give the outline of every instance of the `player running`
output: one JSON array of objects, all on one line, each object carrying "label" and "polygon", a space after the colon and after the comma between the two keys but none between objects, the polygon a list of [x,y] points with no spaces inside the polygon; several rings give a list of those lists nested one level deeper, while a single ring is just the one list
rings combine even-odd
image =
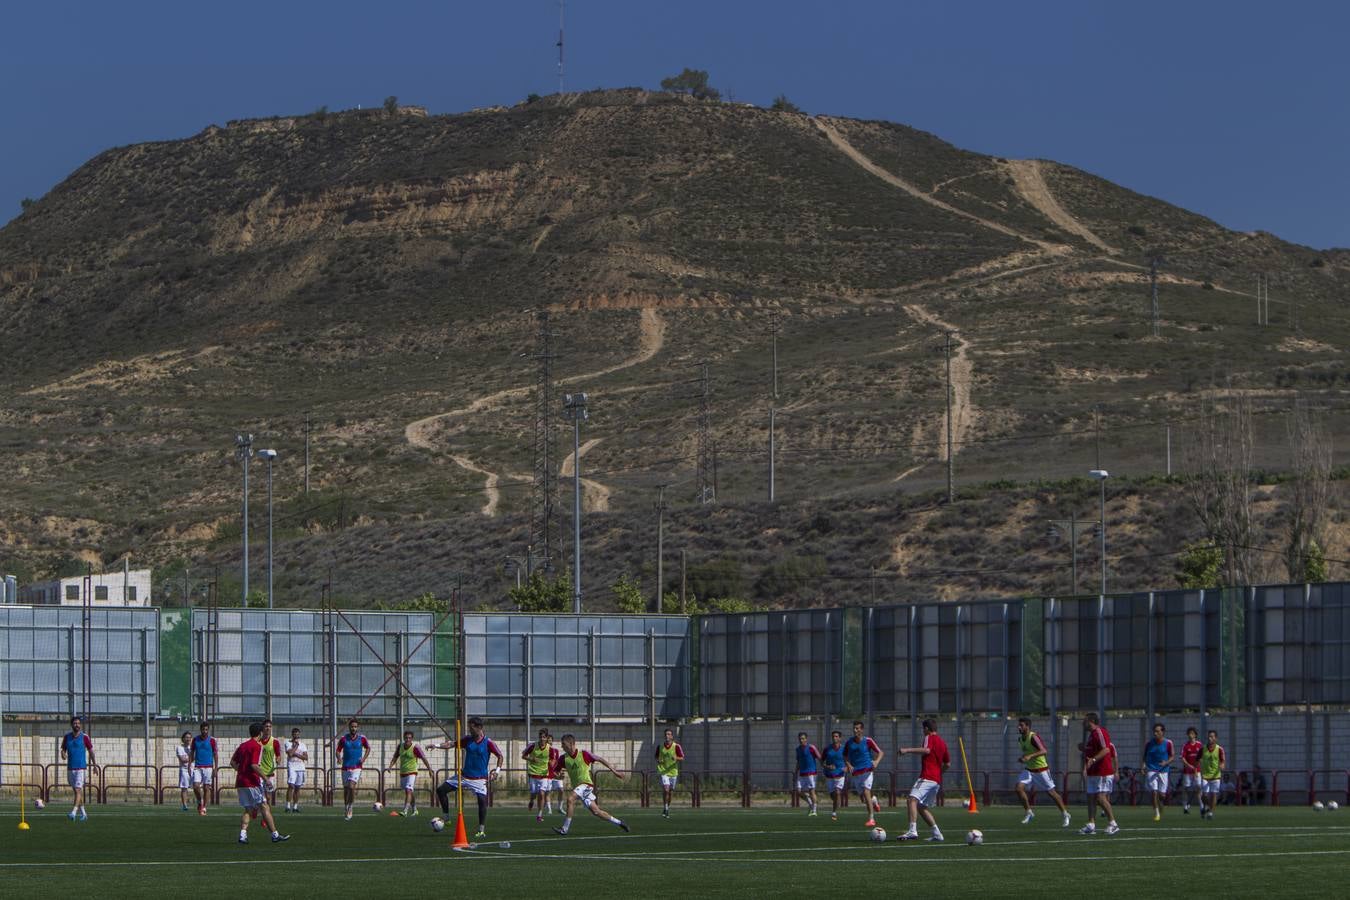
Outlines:
[{"label": "player running", "polygon": [[816,784],[818,771],[817,762],[823,758],[817,747],[809,742],[809,738],[807,732],[799,732],[798,743],[795,749],[795,763],[796,786],[799,793],[806,797],[809,807],[808,816],[813,817],[817,816],[817,803]]},{"label": "player running", "polygon": [[192,734],[189,730],[183,732],[180,737],[180,745],[176,746],[175,750],[178,767],[178,784],[180,792],[181,811],[188,812],[187,797],[192,787]]},{"label": "player running", "polygon": [[864,801],[868,814],[867,827],[876,826],[874,814],[880,812],[880,804],[874,797],[872,792],[874,768],[884,759],[884,753],[871,737],[863,736],[864,726],[861,721],[854,721],[853,726],[853,735],[843,745],[846,761],[846,771],[852,778],[852,787]]},{"label": "player running", "polygon": [[1143,762],[1146,773],[1146,789],[1152,793],[1153,821],[1157,822],[1161,821],[1162,809],[1168,789],[1170,767],[1175,758],[1173,742],[1165,737],[1165,726],[1159,722],[1153,726],[1153,738],[1145,745]]},{"label": "player running", "polygon": [[67,817],[72,820],[88,821],[84,798],[88,767],[96,765],[92,742],[88,735],[84,733],[82,719],[77,716],[70,720],[71,730],[59,742],[59,751],[61,759],[66,762],[68,782],[74,793],[73,807]]},{"label": "player running", "polygon": [[291,812],[299,812],[301,791],[305,783],[309,755],[307,746],[300,740],[301,728],[292,728],[291,739],[284,749],[287,774],[287,798],[286,811]]},{"label": "player running", "polygon": [[572,787],[572,793],[567,797],[565,817],[562,826],[554,829],[556,833],[566,836],[569,832],[573,818],[574,804],[577,799],[595,816],[606,820],[628,833],[630,829],[626,823],[602,809],[598,803],[591,768],[592,764],[599,764],[610,770],[620,781],[626,777],[603,759],[576,747],[575,736],[566,733],[562,738],[561,762],[567,773]]},{"label": "player running", "polygon": [[395,749],[389,768],[397,767],[401,787],[404,792],[405,803],[401,814],[405,817],[417,816],[418,812],[416,806],[415,788],[419,759],[426,765],[429,773],[434,777],[434,772],[421,747],[417,746],[414,741],[414,732],[405,730],[401,743]]},{"label": "player running", "polygon": [[275,773],[281,758],[281,746],[280,741],[273,737],[273,724],[270,719],[262,722],[263,730],[259,739],[261,747],[260,765],[262,772],[262,787],[269,806],[274,808],[276,801],[276,784]]},{"label": "player running", "polygon": [[663,793],[663,818],[669,818],[673,792],[677,785],[679,774],[679,763],[685,758],[682,746],[674,740],[674,733],[672,729],[665,729],[664,742],[658,746],[655,753],[658,773]]},{"label": "player running", "polygon": [[832,821],[838,821],[838,810],[842,806],[845,795],[845,787],[847,760],[843,747],[842,733],[836,730],[831,732],[831,743],[825,747],[821,755],[822,766],[832,801]]},{"label": "player running", "polygon": [[249,739],[239,746],[232,756],[230,765],[236,772],[236,786],[239,805],[243,808],[238,843],[248,844],[248,828],[252,820],[261,816],[270,833],[273,844],[289,840],[289,835],[281,835],[277,829],[263,788],[264,780],[261,759],[264,727],[262,723],[254,723],[249,726]]},{"label": "player running", "polygon": [[1080,830],[1080,834],[1091,835],[1096,833],[1095,820],[1095,810],[1099,807],[1108,815],[1107,835],[1115,835],[1119,830],[1109,798],[1114,787],[1115,757],[1109,732],[1102,726],[1096,713],[1088,713],[1084,719],[1085,741],[1080,745],[1084,760],[1083,774],[1086,785],[1088,816],[1087,824]]},{"label": "player running", "polygon": [[1025,767],[1017,783],[1017,793],[1023,804],[1025,814],[1021,824],[1027,825],[1035,818],[1027,788],[1045,791],[1059,809],[1063,818],[1062,827],[1069,828],[1071,816],[1066,804],[1058,792],[1050,772],[1047,758],[1048,750],[1039,735],[1032,731],[1030,719],[1023,717],[1018,722],[1019,748],[1022,752],[1018,759]]},{"label": "player running", "polygon": [[1200,773],[1203,780],[1201,817],[1210,819],[1214,818],[1214,809],[1220,795],[1223,773],[1226,767],[1226,755],[1223,747],[1219,745],[1217,731],[1211,729],[1207,733],[1207,741],[1200,755]]},{"label": "player running", "polygon": [[344,799],[344,819],[348,821],[352,820],[356,787],[359,782],[364,764],[371,751],[370,743],[364,735],[359,732],[359,722],[354,718],[348,721],[348,733],[337,740],[335,753],[341,764]]},{"label": "player running", "polygon": [[558,750],[551,745],[551,736],[546,728],[539,728],[537,740],[526,747],[521,756],[525,762],[529,788],[529,808],[536,809],[536,822],[542,822],[546,811],[551,812],[549,797],[551,769],[558,755]]},{"label": "player running", "polygon": [[1200,761],[1204,744],[1198,740],[1198,730],[1191,726],[1187,730],[1187,741],[1181,749],[1182,771],[1182,781],[1183,813],[1188,815],[1192,804],[1201,805],[1201,797],[1202,781],[1200,773]]},{"label": "player running", "polygon": [[950,764],[950,754],[944,740],[937,734],[934,719],[925,719],[922,723],[924,741],[921,747],[899,748],[898,753],[902,756],[907,753],[922,754],[920,775],[907,796],[908,824],[906,832],[899,837],[899,841],[918,840],[917,820],[920,815],[931,829],[930,842],[942,842],[944,838],[930,809],[936,804],[940,790],[943,774]]},{"label": "player running", "polygon": [[205,817],[207,802],[210,798],[213,781],[213,776],[219,753],[217,742],[211,734],[211,724],[204,721],[200,723],[199,734],[192,739],[192,784],[197,805],[198,814]]},{"label": "player running", "polygon": [[[504,761],[504,757],[497,745],[485,736],[483,722],[478,716],[468,719],[469,733],[461,738],[461,769],[458,775],[449,777],[437,789],[436,793],[445,817],[449,819],[449,796],[459,787],[475,795],[478,813],[478,828],[475,838],[486,838],[485,828],[488,806],[488,782],[496,778]],[[456,745],[452,739],[436,744],[429,744],[429,749],[451,749]],[[496,765],[490,765],[489,758],[495,757]]]}]

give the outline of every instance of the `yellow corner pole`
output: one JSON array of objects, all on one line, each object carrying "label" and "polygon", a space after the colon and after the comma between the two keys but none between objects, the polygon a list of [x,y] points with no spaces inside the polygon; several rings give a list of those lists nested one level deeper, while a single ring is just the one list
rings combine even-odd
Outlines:
[{"label": "yellow corner pole", "polygon": [[30,826],[26,821],[25,814],[24,783],[23,730],[19,729],[19,798],[21,818],[18,829],[22,831],[30,830]]},{"label": "yellow corner pole", "polygon": [[968,810],[972,813],[977,811],[976,801],[965,749],[963,739],[958,736],[958,743],[962,759],[964,771],[967,783],[969,795],[969,799]]}]

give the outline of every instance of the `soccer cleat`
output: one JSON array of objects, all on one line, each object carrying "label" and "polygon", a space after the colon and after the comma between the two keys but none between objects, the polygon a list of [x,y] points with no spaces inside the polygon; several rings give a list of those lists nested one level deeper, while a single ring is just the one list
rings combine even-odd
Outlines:
[{"label": "soccer cleat", "polygon": [[560,827],[554,827],[553,830],[556,833],[561,836],[567,836],[568,832]]},{"label": "soccer cleat", "polygon": [[1153,818],[1153,822],[1161,822],[1161,814],[1155,811]]},{"label": "soccer cleat", "polygon": [[419,809],[413,808],[409,814],[410,816],[415,817],[419,815]]},{"label": "soccer cleat", "polygon": [[1188,804],[1183,806],[1183,814],[1189,814],[1190,810],[1190,806]]},{"label": "soccer cleat", "polygon": [[1063,814],[1063,818],[1062,827],[1066,828],[1070,827],[1071,821],[1071,815],[1067,812]]},{"label": "soccer cleat", "polygon": [[188,811],[188,806],[184,803],[181,807],[181,811],[186,812]]},{"label": "soccer cleat", "polygon": [[908,831],[897,837],[897,841],[910,841],[919,839],[916,831]]},{"label": "soccer cleat", "polygon": [[290,840],[290,835],[275,834],[271,836],[271,841],[274,843],[284,842]]},{"label": "soccer cleat", "polygon": [[1112,835],[1117,834],[1120,830],[1119,826],[1113,822],[1107,825],[1105,832],[1108,835]]},{"label": "soccer cleat", "polygon": [[870,817],[865,823],[865,827],[875,827],[876,824],[874,818]]},{"label": "soccer cleat", "polygon": [[76,820],[77,816],[76,810],[72,809],[68,814],[68,818],[72,821]]},{"label": "soccer cleat", "polygon": [[237,840],[238,843],[242,845],[248,845],[248,839],[244,836],[240,836]]},{"label": "soccer cleat", "polygon": [[204,816],[207,814],[205,806],[203,805],[198,807],[198,813],[200,816]]},{"label": "soccer cleat", "polygon": [[831,816],[831,820],[834,822],[838,822],[838,813],[836,812],[832,812]]},{"label": "soccer cleat", "polygon": [[88,820],[88,814],[83,808],[80,810],[79,821],[84,822]]},{"label": "soccer cleat", "polygon": [[353,818],[353,814],[349,811],[344,814],[344,821],[351,821]]},{"label": "soccer cleat", "polygon": [[543,821],[543,815],[541,814],[537,814],[536,817],[536,823],[542,823]]},{"label": "soccer cleat", "polygon": [[668,808],[667,810],[663,810],[662,815],[663,818],[669,819],[670,815]]},{"label": "soccer cleat", "polygon": [[1078,833],[1084,835],[1094,835],[1096,832],[1095,825],[1090,822],[1089,823],[1080,829],[1079,829]]},{"label": "soccer cleat", "polygon": [[1033,811],[1028,810],[1025,814],[1024,818],[1022,819],[1021,824],[1025,825],[1031,823],[1035,816]]},{"label": "soccer cleat", "polygon": [[618,826],[622,831],[629,834],[631,830],[624,820],[619,820]]},{"label": "soccer cleat", "polygon": [[808,817],[815,817],[818,815],[816,807],[812,807],[808,813]]},{"label": "soccer cleat", "polygon": [[474,837],[479,839],[487,837],[486,832],[484,828],[479,828]]},{"label": "soccer cleat", "polygon": [[944,837],[940,833],[932,835],[925,840],[928,842],[944,842]]}]

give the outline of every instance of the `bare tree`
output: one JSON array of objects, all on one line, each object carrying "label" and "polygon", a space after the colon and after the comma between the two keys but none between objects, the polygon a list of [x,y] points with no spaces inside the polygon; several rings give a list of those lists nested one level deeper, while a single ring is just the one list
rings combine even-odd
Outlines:
[{"label": "bare tree", "polygon": [[1224,580],[1227,585],[1252,584],[1255,574],[1253,543],[1252,487],[1254,442],[1251,402],[1245,394],[1230,389],[1222,395],[1216,393],[1206,404],[1198,418],[1184,455],[1189,472],[1186,482],[1186,496],[1209,538],[1224,551]]},{"label": "bare tree", "polygon": [[1285,550],[1285,564],[1290,581],[1302,581],[1307,579],[1309,552],[1312,547],[1320,544],[1327,508],[1332,457],[1330,440],[1324,422],[1310,409],[1306,399],[1296,400],[1288,422],[1293,477],[1290,485],[1289,520]]}]

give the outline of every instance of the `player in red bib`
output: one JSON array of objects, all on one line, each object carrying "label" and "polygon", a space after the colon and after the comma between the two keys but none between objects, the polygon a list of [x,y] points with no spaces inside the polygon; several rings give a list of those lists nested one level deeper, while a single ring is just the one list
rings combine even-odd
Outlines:
[{"label": "player in red bib", "polygon": [[1115,752],[1109,733],[1101,726],[1097,713],[1088,713],[1084,719],[1085,741],[1080,745],[1084,761],[1083,773],[1088,801],[1088,822],[1079,832],[1085,835],[1096,834],[1095,817],[1097,806],[1105,811],[1108,817],[1107,835],[1116,834],[1119,830],[1109,798],[1114,787],[1115,771]]},{"label": "player in red bib", "polygon": [[1183,802],[1183,814],[1189,814],[1192,802],[1200,806],[1201,800],[1202,779],[1200,772],[1200,759],[1204,746],[1198,739],[1198,730],[1191,726],[1187,731],[1187,741],[1181,749],[1182,771],[1181,791]]},{"label": "player in red bib", "polygon": [[937,734],[934,719],[925,719],[922,724],[924,739],[922,746],[898,749],[899,755],[914,754],[922,756],[920,774],[907,797],[908,819],[908,829],[897,840],[917,840],[917,820],[920,816],[931,829],[930,842],[942,842],[944,838],[930,809],[937,803],[944,772],[950,766],[950,754],[944,740]]}]

